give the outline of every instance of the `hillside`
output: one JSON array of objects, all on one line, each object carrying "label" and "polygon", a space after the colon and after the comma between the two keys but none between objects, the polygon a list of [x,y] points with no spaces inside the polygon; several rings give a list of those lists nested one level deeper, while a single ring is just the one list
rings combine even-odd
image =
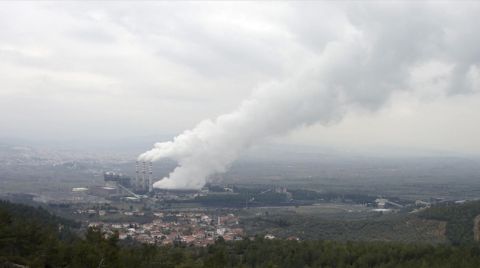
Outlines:
[{"label": "hillside", "polygon": [[416,242],[430,243],[435,244],[448,242],[445,232],[445,222],[438,220],[420,218],[413,215],[407,215],[403,213],[387,215],[371,215],[361,219],[348,219],[331,217],[324,215],[308,215],[286,211],[274,213],[271,212],[267,215],[256,216],[245,218],[242,222],[247,232],[251,234],[260,233],[268,233],[282,238],[286,238],[290,236],[296,236],[304,240],[319,240],[352,241],[389,241],[413,243]]},{"label": "hillside", "polygon": [[69,222],[51,215],[42,209],[1,202],[0,209],[0,267],[12,267],[16,265],[24,265],[28,267],[228,267],[480,267],[480,247],[476,244],[458,246],[384,242],[339,242],[320,240],[298,242],[285,240],[266,240],[260,237],[234,242],[226,242],[221,239],[207,248],[187,247],[181,244],[167,247],[140,245],[120,245],[116,235],[108,237],[96,229],[89,229],[83,238],[73,235],[66,236],[65,230],[69,229]]},{"label": "hillside", "polygon": [[455,244],[470,243],[474,242],[474,227],[475,219],[480,213],[480,201],[473,201],[459,204],[451,203],[445,203],[436,205],[423,211],[418,215],[421,217],[427,219],[437,220],[446,222],[446,235],[449,240],[450,241]]}]

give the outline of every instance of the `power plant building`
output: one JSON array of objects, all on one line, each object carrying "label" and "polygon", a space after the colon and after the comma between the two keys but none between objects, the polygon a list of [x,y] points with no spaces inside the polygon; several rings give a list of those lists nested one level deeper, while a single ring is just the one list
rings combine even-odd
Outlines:
[{"label": "power plant building", "polygon": [[125,187],[131,187],[131,178],[128,176],[124,175],[120,173],[110,172],[105,172],[104,175],[104,180],[107,186],[111,186],[114,187],[118,184],[120,184]]},{"label": "power plant building", "polygon": [[[105,185],[100,189],[96,189],[92,191],[102,196],[123,195],[135,196],[138,194],[142,194],[153,191],[153,183],[155,182],[153,176],[153,167],[151,162],[139,162],[137,161],[135,165],[135,176],[131,177],[124,175],[120,173],[112,172],[104,172],[103,176],[104,176]],[[108,191],[108,194],[104,193]],[[111,193],[116,192],[113,194]]]},{"label": "power plant building", "polygon": [[154,181],[153,176],[153,169],[152,162],[138,162],[137,160],[136,165],[136,170],[135,183],[134,187],[136,191],[143,192],[149,192],[153,190],[153,185]]}]

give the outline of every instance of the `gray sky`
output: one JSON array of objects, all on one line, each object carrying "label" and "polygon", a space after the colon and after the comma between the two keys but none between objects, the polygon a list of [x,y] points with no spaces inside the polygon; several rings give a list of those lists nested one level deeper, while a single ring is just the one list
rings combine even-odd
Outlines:
[{"label": "gray sky", "polygon": [[[265,3],[189,2],[74,2],[0,2],[0,136],[41,139],[82,140],[176,134],[195,126],[198,122],[233,110],[262,84],[287,79],[326,51],[347,32],[359,33],[365,41],[365,50],[375,50],[365,54],[377,60],[363,73],[361,66],[351,66],[352,70],[332,70],[334,79],[358,81],[356,77],[349,77],[349,73],[360,74],[369,86],[374,81],[395,81],[400,90],[388,94],[375,89],[352,85],[351,97],[369,103],[368,108],[351,106],[340,120],[325,125],[315,124],[298,128],[276,140],[287,143],[337,146],[343,148],[362,148],[380,146],[407,147],[480,153],[480,31],[477,25],[480,6],[472,2],[398,3],[391,2],[380,6],[376,2],[360,3],[269,2]],[[383,72],[393,66],[401,66],[399,73]]]}]

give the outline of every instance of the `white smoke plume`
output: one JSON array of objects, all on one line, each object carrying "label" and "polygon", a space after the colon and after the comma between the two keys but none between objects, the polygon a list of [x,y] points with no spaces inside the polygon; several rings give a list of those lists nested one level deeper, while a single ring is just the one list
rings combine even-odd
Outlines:
[{"label": "white smoke plume", "polygon": [[[437,9],[416,8],[402,8],[401,10],[391,9],[363,12],[357,12],[349,18],[335,40],[328,41],[320,53],[288,79],[272,82],[259,86],[250,97],[242,102],[236,110],[213,119],[200,122],[196,127],[179,135],[172,141],[156,143],[152,149],[139,156],[140,161],[154,161],[164,158],[169,158],[178,162],[178,167],[167,177],[155,183],[153,187],[162,188],[199,189],[206,183],[209,175],[225,171],[243,150],[267,138],[283,135],[296,128],[317,123],[328,124],[338,121],[346,111],[353,107],[374,111],[383,105],[395,91],[414,91],[427,85],[446,94],[465,93],[477,90],[478,85],[480,52],[480,34],[468,38],[451,33],[461,33],[465,30],[458,24],[448,22],[451,17],[447,14],[432,16],[431,12],[438,13]],[[384,25],[377,23],[376,16],[390,16],[390,21]],[[418,79],[419,75],[425,79]]]}]

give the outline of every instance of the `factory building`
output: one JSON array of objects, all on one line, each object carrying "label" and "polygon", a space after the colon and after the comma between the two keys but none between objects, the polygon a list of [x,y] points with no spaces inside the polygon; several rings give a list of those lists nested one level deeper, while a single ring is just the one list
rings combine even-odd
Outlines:
[{"label": "factory building", "polygon": [[105,185],[101,187],[97,187],[96,189],[91,189],[91,193],[98,196],[107,197],[111,197],[115,196],[128,194],[128,188],[131,188],[132,183],[132,179],[128,176],[118,173],[113,172],[104,172],[104,177]]},{"label": "factory building", "polygon": [[[103,186],[102,190],[108,190],[109,194],[107,195],[112,196],[113,188],[116,195],[122,195],[135,196],[138,194],[142,194],[153,191],[153,183],[155,182],[153,176],[153,167],[151,162],[139,162],[137,161],[135,165],[135,177],[131,177],[124,175],[120,173],[112,172],[106,172],[103,174],[104,176],[105,185]],[[105,196],[105,191],[103,191],[101,196]],[[95,192],[101,193],[101,190],[100,190]]]},{"label": "factory building", "polygon": [[116,184],[120,184],[125,187],[131,187],[131,178],[128,176],[124,175],[120,173],[110,172],[105,172],[104,175],[104,180],[106,184],[106,186],[115,187],[118,185]]}]

